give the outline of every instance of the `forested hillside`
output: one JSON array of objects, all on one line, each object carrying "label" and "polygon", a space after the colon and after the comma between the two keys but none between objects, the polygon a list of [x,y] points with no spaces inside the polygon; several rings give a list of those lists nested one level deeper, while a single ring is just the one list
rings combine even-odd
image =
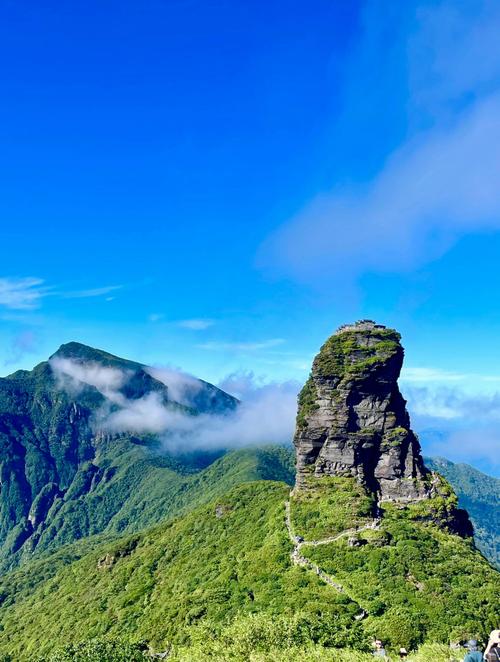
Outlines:
[{"label": "forested hillside", "polygon": [[467,510],[469,514],[474,527],[474,536],[477,546],[490,562],[500,569],[500,479],[489,476],[466,464],[459,464],[453,463],[443,458],[426,458],[426,464],[432,469],[442,474],[452,485],[458,497],[460,506]]}]

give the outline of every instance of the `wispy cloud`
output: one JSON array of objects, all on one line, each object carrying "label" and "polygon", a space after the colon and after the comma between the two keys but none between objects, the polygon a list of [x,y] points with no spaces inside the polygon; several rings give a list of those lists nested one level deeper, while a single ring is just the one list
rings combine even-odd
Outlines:
[{"label": "wispy cloud", "polygon": [[153,377],[168,387],[169,397],[179,403],[188,407],[193,405],[193,399],[201,389],[201,381],[178,368],[168,367],[150,367],[145,370]]},{"label": "wispy cloud", "polygon": [[489,422],[500,420],[500,393],[489,394],[485,393],[472,395],[460,388],[436,387],[432,388],[426,387],[408,387],[403,390],[408,400],[410,409],[417,415],[433,418],[491,421]]},{"label": "wispy cloud", "polygon": [[[488,0],[472,3],[442,2],[431,8],[426,2],[418,5],[416,30],[407,34],[400,56],[407,58],[409,99],[407,103],[414,125],[427,128],[416,131],[388,157],[382,168],[367,184],[337,187],[334,191],[322,192],[263,244],[259,259],[262,267],[306,281],[325,284],[332,279],[353,280],[365,272],[406,272],[440,256],[460,237],[466,233],[500,229],[500,199],[498,195],[500,164],[500,42],[497,36],[500,29],[500,4]],[[368,29],[365,52],[374,41]],[[372,19],[377,3],[368,2]]]},{"label": "wispy cloud", "polygon": [[[166,448],[172,452],[186,452],[198,449],[216,449],[233,448],[266,443],[286,443],[292,440],[296,410],[296,400],[300,385],[296,382],[268,382],[263,378],[256,378],[253,373],[233,373],[223,380],[218,386],[243,400],[237,409],[219,415],[213,414],[190,415],[169,406],[161,394],[153,392],[136,399],[127,399],[120,390],[131,377],[129,373],[95,363],[79,363],[68,359],[56,358],[50,362],[60,387],[76,394],[87,385],[97,388],[106,399],[94,421],[96,429],[117,432],[152,433],[160,435]],[[178,402],[188,404],[192,396],[203,386],[203,382],[181,372],[170,368],[149,368],[148,373],[168,386],[170,397]]]},{"label": "wispy cloud", "polygon": [[247,352],[253,352],[271,349],[285,343],[285,340],[281,338],[276,338],[262,341],[250,342],[233,342],[213,341],[197,345],[198,348],[211,351]]},{"label": "wispy cloud", "polygon": [[42,298],[50,292],[49,288],[45,287],[43,279],[31,277],[19,278],[4,277],[0,279],[0,306],[14,310],[33,310],[40,307]]},{"label": "wispy cloud", "polygon": [[456,462],[464,462],[477,466],[490,475],[500,476],[500,460],[498,450],[500,446],[500,432],[497,425],[477,425],[477,426],[458,429],[442,429],[438,432],[431,428],[424,429],[421,433],[421,438],[424,442],[426,454],[445,457]]},{"label": "wispy cloud", "polygon": [[115,368],[104,366],[96,362],[88,362],[84,363],[61,357],[56,357],[50,360],[50,364],[53,371],[59,381],[60,387],[73,392],[78,392],[86,385],[92,386],[114,402],[118,399],[118,392],[129,379],[131,373]]},{"label": "wispy cloud", "polygon": [[203,330],[213,326],[215,324],[215,320],[211,319],[201,318],[191,319],[181,320],[177,322],[177,326],[187,329],[196,331]]},{"label": "wispy cloud", "polygon": [[306,280],[347,275],[353,277],[363,271],[398,272],[410,270],[442,254],[458,237],[467,232],[500,228],[500,199],[498,195],[500,163],[500,95],[494,95],[474,106],[450,128],[434,130],[417,138],[393,155],[385,167],[368,187],[321,195],[306,209],[270,239],[264,250],[264,260],[275,261],[282,269]]},{"label": "wispy cloud", "polygon": [[449,371],[433,367],[403,367],[401,375],[401,382],[404,384],[414,385],[415,384],[420,385],[431,384],[436,385],[454,383],[458,385],[475,385],[479,384],[486,385],[500,384],[500,375],[489,375],[477,373],[470,373],[464,372],[462,373]]},{"label": "wispy cloud", "polygon": [[462,386],[434,386],[430,387],[420,386],[403,386],[403,392],[408,401],[408,408],[412,418],[413,427],[419,434],[427,454],[442,455],[454,461],[464,461],[480,467],[490,473],[498,473],[500,469],[500,462],[498,450],[500,446],[499,424],[500,420],[500,392],[476,394],[467,393]]},{"label": "wispy cloud", "polygon": [[[122,288],[122,285],[111,285],[95,288],[69,291],[65,291],[59,288],[52,286],[48,286],[42,278],[32,277],[24,277],[20,278],[10,277],[0,277],[0,306],[11,310],[30,311],[40,308],[44,298],[50,297],[64,299],[70,299],[89,298],[105,296]],[[106,297],[107,302],[114,298],[112,297]]]},{"label": "wispy cloud", "polygon": [[4,361],[4,365],[7,366],[18,363],[25,355],[36,351],[38,337],[32,330],[25,330],[14,337],[14,338],[11,344],[9,357]]},{"label": "wispy cloud", "polygon": [[446,371],[438,368],[426,367],[403,367],[401,378],[402,382],[417,383],[442,382],[457,382],[465,380],[468,375]]},{"label": "wispy cloud", "polygon": [[[64,298],[88,298],[104,296],[120,289],[122,289],[123,285],[110,285],[101,287],[71,291],[62,293],[61,296]],[[106,300],[113,300],[109,296]]]}]

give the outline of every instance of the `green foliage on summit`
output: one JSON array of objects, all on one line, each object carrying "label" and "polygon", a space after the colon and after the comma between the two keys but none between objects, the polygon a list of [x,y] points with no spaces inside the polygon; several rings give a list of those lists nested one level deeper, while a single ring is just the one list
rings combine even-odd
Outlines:
[{"label": "green foliage on summit", "polygon": [[326,377],[337,376],[341,378],[352,378],[370,371],[370,368],[394,357],[402,357],[402,348],[400,344],[400,334],[394,330],[385,328],[374,328],[367,330],[357,329],[353,331],[347,330],[333,335],[324,343],[314,361],[313,368],[313,373],[320,377]]},{"label": "green foliage on summit", "polygon": [[307,425],[307,419],[313,412],[319,408],[317,401],[317,392],[314,380],[311,375],[298,395],[298,400],[297,427],[303,427]]}]

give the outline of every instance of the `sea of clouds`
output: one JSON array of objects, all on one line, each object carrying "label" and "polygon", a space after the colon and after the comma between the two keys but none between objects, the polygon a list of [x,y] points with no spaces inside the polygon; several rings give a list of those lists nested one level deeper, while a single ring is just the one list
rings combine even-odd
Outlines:
[{"label": "sea of clouds", "polygon": [[[297,407],[297,396],[301,386],[298,381],[271,382],[250,372],[235,372],[218,383],[219,388],[239,399],[240,403],[236,409],[222,414],[202,414],[193,416],[166,403],[161,393],[151,392],[140,398],[128,399],[121,390],[134,373],[93,363],[84,364],[64,358],[53,358],[51,365],[60,387],[75,395],[87,386],[94,386],[104,397],[103,404],[95,416],[93,423],[96,429],[113,433],[129,432],[137,434],[152,433],[160,436],[166,450],[172,453],[234,448],[271,443],[286,444],[292,441]],[[498,450],[500,443],[500,394],[495,392],[490,394],[470,395],[461,385],[424,385],[418,382],[403,382],[402,391],[407,400],[413,428],[420,435],[425,454],[444,456],[451,460],[468,462],[492,475],[500,475],[500,464]],[[188,407],[205,383],[173,367],[146,368],[150,375],[167,386],[170,399]]]},{"label": "sea of clouds", "polygon": [[[69,359],[57,357],[51,360],[51,366],[60,387],[75,395],[87,386],[95,387],[104,397],[104,403],[94,417],[93,425],[97,429],[114,433],[127,432],[138,434],[151,433],[160,435],[167,451],[183,453],[196,450],[236,448],[267,443],[289,443],[292,439],[295,419],[297,394],[301,385],[294,381],[280,382],[267,382],[250,372],[240,372],[229,375],[218,385],[221,389],[237,397],[241,402],[235,410],[219,414],[202,414],[194,416],[174,408],[165,401],[161,393],[151,392],[140,398],[132,399],[125,397],[121,391],[133,373],[93,363],[80,363]],[[168,387],[169,399],[189,407],[192,399],[200,389],[204,387],[204,383],[181,371],[168,367],[147,369],[150,375]]]}]

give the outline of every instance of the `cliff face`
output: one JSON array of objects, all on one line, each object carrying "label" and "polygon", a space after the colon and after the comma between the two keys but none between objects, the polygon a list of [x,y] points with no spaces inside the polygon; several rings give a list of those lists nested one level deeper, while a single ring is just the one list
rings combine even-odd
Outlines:
[{"label": "cliff face", "polygon": [[404,356],[399,333],[369,320],[342,327],[327,340],[314,360],[311,374],[299,396],[299,405],[294,442],[297,456],[297,489],[305,487],[307,476],[352,476],[377,495],[381,501],[410,501],[425,498],[431,494],[431,476],[424,466],[417,437],[412,431],[405,403],[397,384]]}]

